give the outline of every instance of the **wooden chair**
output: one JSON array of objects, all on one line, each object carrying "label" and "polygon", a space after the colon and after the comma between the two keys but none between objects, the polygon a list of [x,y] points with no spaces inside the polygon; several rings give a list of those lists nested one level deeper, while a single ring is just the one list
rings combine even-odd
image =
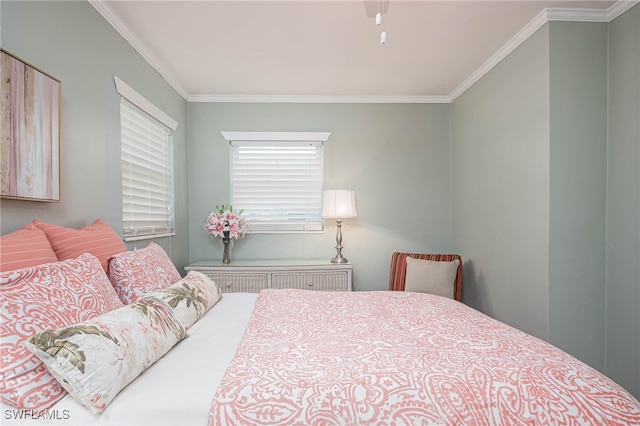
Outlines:
[{"label": "wooden chair", "polygon": [[411,257],[417,259],[436,261],[448,261],[459,260],[456,279],[454,285],[454,299],[458,301],[462,301],[462,274],[463,268],[461,255],[453,254],[425,254],[411,253],[395,252],[392,255],[389,282],[389,291],[404,291],[406,272],[406,258]]}]

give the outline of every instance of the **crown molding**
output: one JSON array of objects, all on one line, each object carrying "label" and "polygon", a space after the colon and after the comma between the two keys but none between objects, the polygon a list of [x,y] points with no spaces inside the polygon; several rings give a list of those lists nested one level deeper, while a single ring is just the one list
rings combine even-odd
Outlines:
[{"label": "crown molding", "polygon": [[636,4],[640,2],[640,0],[619,0],[606,10],[571,8],[548,8],[542,11],[479,68],[451,93],[449,97],[452,102],[474,84],[495,66],[546,23],[551,21],[562,22],[602,22],[607,23],[624,13]]},{"label": "crown molding", "polygon": [[627,11],[640,2],[640,0],[619,0],[611,6],[607,11],[608,21],[609,22],[613,20]]},{"label": "crown molding", "polygon": [[190,95],[187,100],[191,102],[234,103],[376,103],[380,104],[389,103],[394,103],[398,104],[405,103],[451,103],[450,96],[353,96],[293,95]]},{"label": "crown molding", "polygon": [[130,45],[188,102],[226,102],[231,103],[235,102],[254,103],[450,103],[452,99],[448,96],[333,96],[277,95],[190,95],[165,68],[161,61],[135,36],[113,11],[104,0],[87,0]]},{"label": "crown molding", "polygon": [[87,0],[90,5],[94,7],[119,34],[142,56],[144,60],[152,66],[165,80],[172,87],[186,100],[188,100],[188,94],[176,80],[165,68],[161,61],[139,40],[135,36],[120,19],[107,4],[104,0]]},{"label": "crown molding", "polygon": [[548,22],[547,9],[541,12],[524,27],[502,47],[495,53],[453,91],[449,97],[453,101],[468,89],[501,61],[545,24]]},{"label": "crown molding", "polygon": [[552,21],[559,22],[609,22],[621,15],[640,2],[640,0],[619,0],[606,10],[571,8],[547,8],[541,12],[456,88],[450,95],[438,96],[375,96],[273,95],[189,95],[146,46],[134,36],[126,26],[103,0],[87,0],[125,39],[187,102],[239,103],[382,103],[451,103],[474,84],[501,61],[545,24]]},{"label": "crown molding", "polygon": [[549,8],[545,10],[548,21],[573,22],[608,22],[608,10],[581,8]]}]

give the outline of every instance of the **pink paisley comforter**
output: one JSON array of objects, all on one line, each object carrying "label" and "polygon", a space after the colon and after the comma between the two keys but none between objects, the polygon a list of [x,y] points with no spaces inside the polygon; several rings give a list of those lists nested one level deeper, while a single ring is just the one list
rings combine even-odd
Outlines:
[{"label": "pink paisley comforter", "polygon": [[361,425],[383,424],[402,425],[442,424],[451,425],[640,425],[640,403],[617,384],[559,349],[450,299],[424,294],[397,292],[364,292],[338,293],[297,290],[265,290],[258,297],[253,314],[240,346],[214,397],[209,418],[210,425],[285,424],[314,425],[322,424]]}]

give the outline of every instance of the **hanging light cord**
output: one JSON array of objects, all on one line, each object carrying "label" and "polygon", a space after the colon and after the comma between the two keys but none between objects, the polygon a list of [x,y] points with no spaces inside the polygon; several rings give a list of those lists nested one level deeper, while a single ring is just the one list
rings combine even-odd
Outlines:
[{"label": "hanging light cord", "polygon": [[[376,24],[377,26],[381,25],[382,21],[382,14],[380,10],[380,1],[385,1],[383,0],[377,0],[377,13],[375,18]],[[382,44],[386,44],[387,37],[386,36],[386,31],[382,31],[380,35],[380,43]]]}]

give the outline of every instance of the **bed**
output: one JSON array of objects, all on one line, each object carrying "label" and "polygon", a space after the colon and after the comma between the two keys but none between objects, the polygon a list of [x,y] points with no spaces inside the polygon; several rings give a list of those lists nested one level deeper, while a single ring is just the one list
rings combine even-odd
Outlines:
[{"label": "bed", "polygon": [[574,358],[542,341],[490,318],[454,300],[436,295],[406,292],[315,293],[303,290],[266,290],[260,294],[243,339],[214,397],[208,424],[393,424],[494,425],[517,424],[549,425],[590,424],[640,424],[640,404],[616,384]]},{"label": "bed", "polygon": [[[19,410],[3,405],[1,425],[50,425],[81,426],[100,425],[143,426],[175,426],[206,425],[213,394],[234,354],[250,317],[257,295],[245,293],[226,294],[212,309],[190,328],[188,337],[176,345],[169,353],[154,364],[129,385],[122,390],[102,414],[98,415],[93,414],[68,395],[40,415],[33,412],[35,419],[23,418],[32,416],[27,411],[21,420],[16,418]],[[50,415],[55,419],[48,420]]]},{"label": "bed", "polygon": [[369,292],[337,293],[299,290],[265,290],[259,294],[228,293],[188,331],[190,335],[122,391],[100,416],[92,414],[68,395],[46,412],[56,418],[15,419],[3,406],[3,424],[130,425],[283,424],[484,424],[491,425],[514,424],[599,424],[640,425],[640,403],[612,381],[572,357],[542,341],[492,319],[456,301],[433,295],[399,292]]},{"label": "bed", "polygon": [[[3,425],[235,425],[256,424],[363,425],[382,424],[405,425],[640,425],[640,401],[601,373],[545,342],[487,316],[455,300],[443,296],[406,291],[351,292],[325,292],[291,289],[268,289],[256,294],[238,293],[222,294],[216,284],[196,270],[181,278],[165,252],[153,242],[146,248],[128,252],[104,223],[96,223],[84,237],[85,242],[96,242],[96,230],[115,247],[100,253],[92,247],[65,254],[50,237],[55,253],[47,253],[47,239],[42,235],[41,246],[29,239],[28,248],[38,247],[32,266],[23,264],[25,233],[36,239],[38,227],[29,225],[16,236],[16,257],[8,256],[11,239],[2,238],[2,269],[10,262],[12,268],[0,271],[0,326],[1,338],[0,389]],[[46,225],[54,237],[79,232]]]}]

